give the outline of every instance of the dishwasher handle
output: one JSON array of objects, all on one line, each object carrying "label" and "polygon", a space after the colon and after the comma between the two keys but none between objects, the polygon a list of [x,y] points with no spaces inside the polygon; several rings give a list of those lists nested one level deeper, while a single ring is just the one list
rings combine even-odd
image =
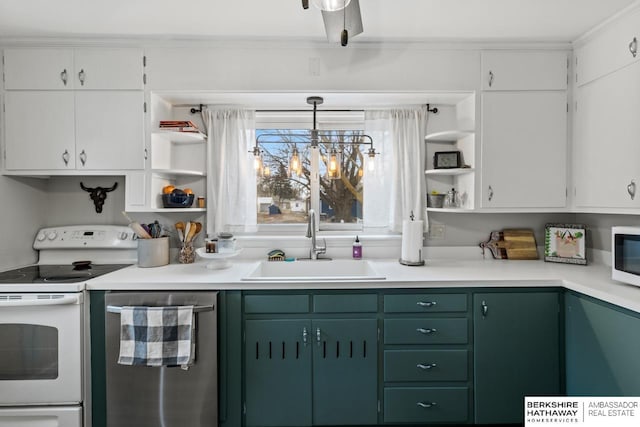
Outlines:
[{"label": "dishwasher handle", "polygon": [[[215,310],[213,305],[204,305],[202,306],[195,306],[193,307],[193,311],[194,313],[211,311]],[[123,307],[121,306],[117,306],[109,305],[106,307],[106,311],[110,313],[115,313],[117,314],[121,313]]]}]

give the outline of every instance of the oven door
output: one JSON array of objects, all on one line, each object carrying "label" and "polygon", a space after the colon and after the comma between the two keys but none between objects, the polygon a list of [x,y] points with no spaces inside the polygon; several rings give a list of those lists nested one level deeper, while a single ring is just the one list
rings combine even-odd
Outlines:
[{"label": "oven door", "polygon": [[8,408],[0,409],[0,427],[15,427],[19,426],[32,427],[82,427],[82,411],[80,406],[76,407],[63,407],[53,408],[47,407],[25,408]]},{"label": "oven door", "polygon": [[0,406],[70,404],[81,403],[82,383],[82,293],[77,293],[64,294],[0,294],[0,376]]}]

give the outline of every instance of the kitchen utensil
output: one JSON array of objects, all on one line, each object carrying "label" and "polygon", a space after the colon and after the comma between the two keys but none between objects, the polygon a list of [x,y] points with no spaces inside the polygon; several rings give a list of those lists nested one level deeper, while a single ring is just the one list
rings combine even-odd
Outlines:
[{"label": "kitchen utensil", "polygon": [[137,222],[132,220],[126,213],[125,211],[122,211],[122,213],[129,222],[129,227],[137,234],[138,238],[143,239],[147,239],[151,238],[151,235],[143,228],[141,224]]},{"label": "kitchen utensil", "polygon": [[193,222],[189,221],[185,224],[184,234],[184,238],[182,240],[183,243],[187,242],[187,238],[191,229],[192,223]]},{"label": "kitchen utensil", "polygon": [[184,222],[180,221],[175,224],[175,227],[177,231],[180,242],[183,242],[184,240],[184,236],[185,226]]},{"label": "kitchen utensil", "polygon": [[480,243],[484,255],[484,249],[489,249],[494,259],[502,259],[525,260],[538,259],[537,249],[534,236],[532,230],[520,229],[504,229],[506,230],[490,232],[489,241]]}]

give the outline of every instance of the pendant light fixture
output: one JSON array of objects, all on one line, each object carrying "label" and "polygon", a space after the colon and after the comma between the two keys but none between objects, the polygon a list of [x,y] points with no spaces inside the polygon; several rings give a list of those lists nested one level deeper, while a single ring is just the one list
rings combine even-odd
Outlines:
[{"label": "pendant light fixture", "polygon": [[[375,168],[375,158],[378,153],[373,146],[373,140],[371,136],[366,134],[360,134],[355,137],[351,135],[345,135],[346,131],[321,131],[317,129],[317,106],[324,102],[323,98],[318,96],[311,96],[306,99],[308,104],[313,105],[313,128],[306,134],[296,134],[296,139],[289,159],[288,172],[290,176],[302,176],[303,172],[302,161],[297,145],[308,144],[311,149],[317,149],[322,141],[323,146],[329,147],[327,157],[323,158],[327,167],[326,177],[330,179],[342,179],[342,161],[343,147],[349,145],[368,145],[367,153],[367,172],[373,172]],[[254,158],[254,166],[261,176],[269,176],[270,172],[268,166],[264,164],[260,144],[288,144],[292,142],[289,135],[265,132],[257,135],[255,145],[251,151]],[[358,170],[359,177],[363,173],[364,163]]]},{"label": "pendant light fixture", "polygon": [[349,4],[351,0],[312,0],[313,5],[320,10],[325,11],[333,12],[334,11],[338,11],[343,9]]}]

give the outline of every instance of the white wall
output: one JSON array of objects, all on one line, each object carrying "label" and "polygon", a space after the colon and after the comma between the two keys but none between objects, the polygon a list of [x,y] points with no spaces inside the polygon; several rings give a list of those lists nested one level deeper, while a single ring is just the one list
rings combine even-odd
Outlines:
[{"label": "white wall", "polygon": [[345,48],[326,44],[258,42],[231,42],[226,44],[218,43],[213,46],[199,46],[189,45],[168,48],[164,47],[144,49],[147,59],[148,88],[155,91],[165,90],[202,91],[212,90],[249,91],[408,91],[428,90],[432,91],[473,90],[479,85],[480,71],[480,51],[476,49],[430,49],[409,45],[356,45]]},{"label": "white wall", "polygon": [[45,223],[47,204],[46,180],[31,178],[15,178],[0,176],[0,270],[31,264],[37,260],[37,255],[32,246],[36,231]]}]

